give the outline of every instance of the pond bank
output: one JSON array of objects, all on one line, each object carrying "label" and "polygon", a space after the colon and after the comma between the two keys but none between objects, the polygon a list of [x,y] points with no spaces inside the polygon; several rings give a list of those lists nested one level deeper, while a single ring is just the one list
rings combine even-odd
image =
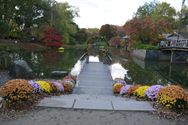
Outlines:
[{"label": "pond bank", "polygon": [[[169,61],[170,63],[171,57],[171,51],[167,51],[155,50],[149,50],[139,49],[135,49],[134,51],[133,49],[132,56],[142,60],[149,61]],[[188,52],[184,51],[174,51],[173,54],[173,63],[187,63],[188,56]]]}]

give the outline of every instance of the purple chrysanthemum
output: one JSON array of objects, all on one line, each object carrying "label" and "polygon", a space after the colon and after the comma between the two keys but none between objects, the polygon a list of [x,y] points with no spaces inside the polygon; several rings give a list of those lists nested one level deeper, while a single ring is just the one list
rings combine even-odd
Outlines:
[{"label": "purple chrysanthemum", "polygon": [[157,98],[157,95],[160,89],[164,87],[161,85],[153,85],[149,88],[148,88],[146,92],[145,91],[145,95],[150,99],[153,100]]},{"label": "purple chrysanthemum", "polygon": [[118,79],[120,78],[114,80],[115,83],[120,83],[124,85],[128,84],[122,79]]},{"label": "purple chrysanthemum", "polygon": [[128,90],[131,86],[132,85],[125,85],[121,88],[120,93],[121,95],[126,94],[127,94]]},{"label": "purple chrysanthemum", "polygon": [[34,88],[33,93],[40,93],[41,92],[40,85],[38,84],[33,80],[29,80],[28,82],[31,86],[32,84],[33,90]]},{"label": "purple chrysanthemum", "polygon": [[57,85],[58,91],[56,91],[60,93],[64,91],[64,88],[62,84],[58,82],[54,81],[53,83],[56,87]]}]

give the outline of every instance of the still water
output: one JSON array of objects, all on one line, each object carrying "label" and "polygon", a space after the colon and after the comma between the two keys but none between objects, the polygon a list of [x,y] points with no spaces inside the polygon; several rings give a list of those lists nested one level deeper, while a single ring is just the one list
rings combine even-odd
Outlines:
[{"label": "still water", "polygon": [[50,78],[54,77],[50,74],[54,71],[70,71],[71,69],[84,52],[83,50],[77,49],[67,49],[62,53],[61,53],[56,50],[50,50],[43,52],[27,52],[23,51],[14,53],[9,53],[8,56],[9,60],[12,62],[15,60],[25,60],[34,72],[34,76],[37,78]]},{"label": "still water", "polygon": [[[155,84],[170,84],[172,83],[181,84],[183,87],[188,88],[188,68],[187,64],[172,64],[171,66],[169,62],[147,62],[139,60],[135,58],[133,58],[125,51],[115,49],[111,49],[110,52],[111,55],[113,60],[113,63],[119,63],[124,69],[126,69],[121,72],[126,72],[125,77],[126,81],[131,84],[150,84],[148,85]],[[53,71],[65,71],[63,70],[69,71],[74,67],[77,61],[81,56],[84,52],[84,50],[78,49],[64,49],[66,50],[62,53],[58,53],[60,52],[54,50],[50,50],[45,52],[36,52],[38,53],[30,52],[9,53],[9,58],[11,58],[11,60],[22,59],[26,61],[33,70],[37,78],[52,78],[51,73]],[[94,54],[94,56],[91,60],[95,60],[94,57],[98,54]]]},{"label": "still water", "polygon": [[[188,89],[188,65],[186,64],[170,64],[170,62],[166,62],[148,61],[143,61],[136,58],[132,58],[126,51],[112,49],[111,52],[112,55],[115,61],[113,62],[118,62],[122,64],[123,67],[127,70],[127,74],[125,78],[127,82],[128,82],[131,84],[145,84],[149,85],[156,84],[161,84],[165,85],[170,84],[179,84],[184,87]],[[115,55],[113,54],[112,53],[115,53]]]}]

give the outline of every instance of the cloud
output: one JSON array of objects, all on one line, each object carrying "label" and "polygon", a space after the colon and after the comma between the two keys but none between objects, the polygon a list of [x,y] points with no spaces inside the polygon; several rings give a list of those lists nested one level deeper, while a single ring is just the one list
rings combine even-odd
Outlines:
[{"label": "cloud", "polygon": [[[124,25],[124,24],[127,20],[131,19],[133,15],[136,11],[138,7],[142,5],[146,2],[152,1],[150,0],[56,0],[59,2],[68,2],[70,5],[78,7],[80,11],[79,12],[80,17],[75,18],[75,22],[79,25],[80,28],[88,28],[86,27],[95,28],[95,27],[99,28],[103,25],[108,23],[109,24],[120,25]],[[171,3],[171,6],[175,7],[176,9],[180,9],[181,7],[181,1],[177,0],[159,0],[160,2],[164,2]]]}]

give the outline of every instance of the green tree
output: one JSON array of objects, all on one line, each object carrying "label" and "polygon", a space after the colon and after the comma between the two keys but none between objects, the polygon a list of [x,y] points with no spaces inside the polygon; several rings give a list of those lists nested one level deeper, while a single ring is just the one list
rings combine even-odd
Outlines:
[{"label": "green tree", "polygon": [[182,26],[184,26],[188,25],[188,7],[187,6],[183,6],[181,11],[179,12],[178,13],[179,19]]},{"label": "green tree", "polygon": [[142,19],[149,16],[153,19],[156,20],[161,20],[161,19],[172,22],[172,23],[176,23],[175,22],[176,11],[175,8],[171,7],[170,4],[169,4],[165,2],[160,3],[150,2],[151,3],[146,3],[142,6],[139,7],[135,15],[136,18]]},{"label": "green tree", "polygon": [[166,3],[167,2],[164,2],[157,4],[151,16],[154,20],[158,20],[162,18],[162,19],[166,19],[168,21],[175,21],[174,17],[176,16],[176,12],[175,8],[171,7],[170,4]]},{"label": "green tree", "polygon": [[46,21],[45,18],[47,17],[45,12],[50,8],[50,1],[53,1],[51,0],[1,0],[0,3],[0,9],[1,7],[0,16],[0,21],[4,24],[9,26],[10,33],[7,34],[7,36],[11,35],[12,33],[10,32],[14,31],[17,35],[14,34],[13,36],[17,36],[19,32],[26,28],[29,28],[34,26],[32,25],[37,25],[38,26]]},{"label": "green tree", "polygon": [[152,2],[148,3],[147,2],[142,6],[140,6],[137,10],[137,11],[135,15],[136,18],[144,18],[148,16],[151,16],[154,11],[156,7],[156,3]]},{"label": "green tree", "polygon": [[72,8],[68,3],[57,3],[57,4],[54,9],[55,9],[54,17],[53,24],[55,27],[56,28],[62,33],[64,38],[64,42],[67,44],[73,44],[75,43],[75,39],[74,38],[78,30],[79,29],[77,24],[75,22],[74,24],[73,18],[76,16],[78,16],[77,10]]}]

